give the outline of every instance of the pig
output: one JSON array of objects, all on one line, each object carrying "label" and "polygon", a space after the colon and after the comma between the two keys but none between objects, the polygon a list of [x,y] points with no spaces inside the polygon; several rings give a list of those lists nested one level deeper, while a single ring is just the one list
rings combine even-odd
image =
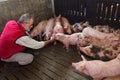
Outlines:
[{"label": "pig", "polygon": [[45,26],[45,31],[43,35],[45,35],[45,40],[49,40],[52,35],[54,26],[55,24],[55,19],[54,18],[50,18],[47,23],[46,28]]},{"label": "pig", "polygon": [[[79,37],[84,38],[84,35],[82,33],[74,33],[70,35],[64,34],[63,33],[58,33],[55,35],[55,39],[61,42],[64,44],[65,48],[66,48],[67,52],[69,51],[69,45],[77,45],[77,42]],[[78,37],[78,36],[80,36]]]},{"label": "pig", "polygon": [[[105,43],[101,45],[102,44],[98,44],[102,42],[99,41],[97,45],[97,42],[95,45],[94,43],[90,44],[87,46],[83,47],[79,46],[79,50],[85,54],[91,57],[96,59],[109,60],[114,59],[120,52],[120,46],[119,48],[120,44],[120,43],[116,42],[111,42],[112,45],[110,45],[110,44],[106,42],[108,44],[106,45]],[[83,40],[84,42],[84,39]],[[104,59],[105,58],[107,59]]]},{"label": "pig", "polygon": [[[94,54],[91,50],[93,46],[94,45],[89,45],[85,47],[79,47],[79,50],[85,54],[91,57],[94,57],[95,52]],[[97,54],[97,53],[96,52],[96,54]]]},{"label": "pig", "polygon": [[106,33],[110,33],[110,26],[106,25],[103,25],[102,28],[102,32]]},{"label": "pig", "polygon": [[32,37],[36,37],[35,36],[39,35],[41,41],[42,37],[42,34],[45,30],[45,28],[47,24],[47,20],[41,20],[43,21],[39,22],[39,24],[35,27],[33,29],[30,33],[31,38]]},{"label": "pig", "polygon": [[90,25],[89,21],[85,21],[82,25],[83,28],[90,26]]},{"label": "pig", "polygon": [[79,28],[82,28],[80,24],[81,23],[76,23],[72,25],[72,31],[75,33],[80,32]]},{"label": "pig", "polygon": [[90,76],[95,80],[101,80],[106,77],[110,77],[120,75],[120,54],[114,59],[109,61],[103,62],[105,61],[97,60],[87,61],[83,55],[81,55],[81,56],[83,60],[83,61],[78,62],[76,63],[72,63],[72,66],[76,68],[75,69],[85,74]]},{"label": "pig", "polygon": [[93,27],[95,28],[93,29],[95,29],[101,32],[106,33],[110,33],[110,26],[106,25],[97,25]]},{"label": "pig", "polygon": [[88,36],[85,36],[84,34],[84,38],[79,40],[78,45],[79,47],[83,47],[88,46],[91,44],[92,40],[92,38]]},{"label": "pig", "polygon": [[64,29],[65,33],[72,34],[71,28],[72,26],[67,19],[68,18],[62,17],[61,20],[62,25]]},{"label": "pig", "polygon": [[80,43],[84,44],[82,43],[84,42],[85,43],[86,41],[86,44],[83,45],[90,44],[101,47],[105,47],[114,46],[118,46],[120,43],[120,41],[118,40],[112,40],[105,38],[107,39],[101,39],[94,37],[88,36],[84,38]]},{"label": "pig", "polygon": [[84,22],[76,23],[73,25],[72,24],[72,28],[73,32],[77,33],[75,32],[81,32],[85,27],[90,26],[88,21]]},{"label": "pig", "polygon": [[88,27],[87,27],[83,29],[82,33],[86,36],[90,36],[95,37],[100,39],[104,39],[107,38],[113,40],[118,40],[118,37],[117,37],[112,33],[107,34],[109,33],[103,33],[92,28]]},{"label": "pig", "polygon": [[64,33],[64,30],[61,24],[61,15],[59,15],[59,16],[55,18],[55,25],[53,30],[53,34],[60,33]]},{"label": "pig", "polygon": [[102,32],[102,25],[97,25],[93,27],[95,30]]},{"label": "pig", "polygon": [[120,55],[120,47],[118,46],[111,46],[106,48],[105,47],[104,54],[104,55],[108,57],[110,59],[114,59],[119,53]]},{"label": "pig", "polygon": [[115,30],[113,29],[112,31],[114,35],[118,36],[118,37],[120,41],[120,29]]}]

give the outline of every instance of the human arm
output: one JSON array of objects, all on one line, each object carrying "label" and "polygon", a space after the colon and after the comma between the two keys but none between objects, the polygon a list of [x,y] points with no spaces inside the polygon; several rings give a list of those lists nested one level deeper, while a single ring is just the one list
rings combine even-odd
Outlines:
[{"label": "human arm", "polygon": [[23,36],[21,37],[16,40],[16,44],[18,44],[22,46],[23,46],[34,49],[38,49],[43,47],[50,43],[51,43],[55,40],[53,39],[46,41],[37,41],[28,36]]}]

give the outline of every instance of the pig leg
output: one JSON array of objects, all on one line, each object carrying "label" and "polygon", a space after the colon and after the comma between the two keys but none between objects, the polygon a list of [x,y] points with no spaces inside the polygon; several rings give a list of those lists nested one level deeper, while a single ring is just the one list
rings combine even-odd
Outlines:
[{"label": "pig leg", "polygon": [[77,48],[79,56],[80,55],[81,55],[80,49],[78,48]]},{"label": "pig leg", "polygon": [[80,51],[81,51],[87,55],[92,57],[93,55],[93,53],[91,53],[91,49],[89,48],[92,46],[89,46],[85,47],[80,47]]},{"label": "pig leg", "polygon": [[69,45],[66,45],[66,51],[68,54],[69,50]]},{"label": "pig leg", "polygon": [[68,53],[69,51],[69,43],[65,43],[66,52]]},{"label": "pig leg", "polygon": [[78,54],[80,54],[81,56],[80,50],[79,46],[80,48],[79,39],[77,42],[77,48]]},{"label": "pig leg", "polygon": [[67,53],[69,52],[69,47],[68,47],[65,45],[62,47],[65,48]]}]

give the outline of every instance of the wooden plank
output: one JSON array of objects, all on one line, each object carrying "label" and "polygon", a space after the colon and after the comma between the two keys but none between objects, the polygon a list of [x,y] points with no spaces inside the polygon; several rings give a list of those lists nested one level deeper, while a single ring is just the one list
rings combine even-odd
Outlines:
[{"label": "wooden plank", "polygon": [[[69,66],[68,67],[65,67],[60,64],[57,63],[55,62],[53,62],[49,60],[46,60],[45,58],[44,59],[42,59],[39,61],[41,65],[41,64],[47,67],[48,68],[56,72],[57,74],[61,75],[63,77],[63,75],[67,75],[68,74],[68,76],[74,78],[74,79],[77,79],[75,75],[77,75],[78,78],[80,78],[80,75],[74,73],[74,75],[71,75],[71,73],[70,73],[69,72],[67,73],[68,70],[69,70]],[[61,75],[62,73],[63,75]],[[48,61],[46,62],[46,61]],[[40,59],[40,58],[39,58]],[[45,60],[45,61],[44,60]],[[44,61],[44,62],[43,62]],[[72,71],[71,72],[72,72]],[[69,74],[68,73],[69,73]]]},{"label": "wooden plank", "polygon": [[[43,73],[50,77],[51,79],[56,80],[58,78],[60,78],[60,76],[55,73],[54,72],[50,70],[45,66],[44,67],[36,64],[35,66],[33,65],[35,67],[37,68]],[[48,67],[50,67],[49,65]],[[36,65],[37,65],[37,66],[36,67]]]},{"label": "wooden plank", "polygon": [[28,67],[25,68],[31,72],[31,73],[39,78],[41,79],[39,80],[53,80],[53,79],[47,76],[43,73],[42,73],[40,69],[35,67],[33,67],[37,65],[36,64],[32,65]]},{"label": "wooden plank", "polygon": [[0,80],[9,80],[3,76],[1,77],[0,75]]},{"label": "wooden plank", "polygon": [[21,72],[15,72],[11,74],[14,76],[15,76],[16,80],[29,80],[29,78],[28,78],[20,73]]},{"label": "wooden plank", "polygon": [[7,80],[7,78],[5,77],[3,73],[0,73],[0,80]]},{"label": "wooden plank", "polygon": [[17,80],[17,78],[10,73],[8,73],[5,75],[8,80]]},{"label": "wooden plank", "polygon": [[[37,65],[37,67],[39,68],[39,66],[41,66],[40,69],[42,68],[47,69],[59,76],[62,77],[62,75],[64,75],[65,73],[62,73],[61,70],[60,70],[55,67],[54,66],[43,61],[40,62],[36,61],[36,65]],[[56,72],[53,71],[55,70]],[[57,73],[58,71],[59,73]],[[42,66],[41,66],[42,65]],[[60,72],[59,71],[60,71]]]},{"label": "wooden plank", "polygon": [[[47,64],[50,64],[45,66],[49,66],[48,68],[51,68],[52,71],[52,67],[54,71],[54,68],[58,69],[59,70],[61,71],[61,70],[67,71],[67,72],[62,73],[63,74],[66,73],[66,75],[68,75],[74,77],[74,78],[79,77],[81,79],[81,78],[86,78],[83,75],[80,75],[74,72],[75,69],[71,67],[71,64],[72,63],[70,59],[72,58],[69,59],[68,57],[67,58],[63,58],[63,56],[62,55],[58,55],[58,54],[54,53],[54,51],[52,51],[50,49],[45,51],[46,51],[40,54],[39,59],[40,59],[40,61],[44,61],[44,63],[43,64],[47,63]],[[58,68],[58,66],[57,67],[56,66],[53,66],[56,65],[56,64],[60,66],[62,65],[62,67]],[[67,59],[67,61],[64,60]],[[70,69],[67,69],[67,68],[70,68]],[[61,74],[60,72],[58,74]],[[66,67],[66,70],[65,67]],[[52,66],[50,67],[50,66]],[[55,67],[53,68],[53,67]],[[52,54],[52,55],[51,55]],[[70,55],[70,54],[69,54]],[[54,64],[54,65],[53,64]],[[83,76],[83,77],[82,77]]]},{"label": "wooden plank", "polygon": [[38,80],[40,79],[31,72],[31,71],[26,68],[23,68],[21,71],[22,75],[23,74],[29,78],[29,80],[34,80],[32,79],[37,80]]}]

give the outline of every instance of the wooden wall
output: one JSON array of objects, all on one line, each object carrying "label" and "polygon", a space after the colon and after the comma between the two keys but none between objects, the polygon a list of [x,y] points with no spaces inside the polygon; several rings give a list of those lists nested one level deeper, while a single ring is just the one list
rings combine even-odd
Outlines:
[{"label": "wooden wall", "polygon": [[20,14],[28,13],[32,13],[34,15],[35,19],[35,26],[40,20],[45,19],[46,19],[52,16],[53,15],[52,8],[51,0],[4,0],[0,2],[0,32],[2,31],[4,26],[6,22],[12,19],[16,20],[22,15]]}]

